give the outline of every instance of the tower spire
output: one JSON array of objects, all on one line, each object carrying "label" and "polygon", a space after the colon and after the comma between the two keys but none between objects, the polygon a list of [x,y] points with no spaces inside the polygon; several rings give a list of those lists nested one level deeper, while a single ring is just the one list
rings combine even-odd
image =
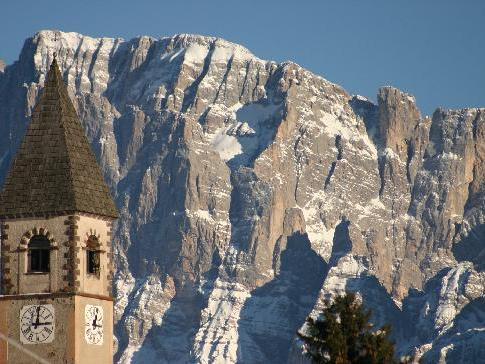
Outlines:
[{"label": "tower spire", "polygon": [[49,70],[42,95],[32,114],[32,120],[9,173],[3,190],[0,194],[0,217],[48,215],[61,215],[67,212],[82,212],[116,218],[118,213],[102,174],[69,96],[68,92],[55,58]]}]

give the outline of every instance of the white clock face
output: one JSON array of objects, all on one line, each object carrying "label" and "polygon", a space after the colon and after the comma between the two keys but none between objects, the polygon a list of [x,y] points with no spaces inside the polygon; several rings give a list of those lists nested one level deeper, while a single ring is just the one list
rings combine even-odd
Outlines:
[{"label": "white clock face", "polygon": [[91,305],[85,305],[85,339],[88,344],[101,345],[103,344],[103,310],[101,306]]},{"label": "white clock face", "polygon": [[20,339],[23,344],[34,344],[49,343],[54,340],[55,322],[55,312],[52,304],[46,304],[44,305],[27,305],[22,307],[20,311]]}]

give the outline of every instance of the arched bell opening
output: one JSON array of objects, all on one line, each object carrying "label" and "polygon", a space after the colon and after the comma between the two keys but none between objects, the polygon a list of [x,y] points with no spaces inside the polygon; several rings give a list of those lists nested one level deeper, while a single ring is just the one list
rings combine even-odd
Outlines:
[{"label": "arched bell opening", "polygon": [[99,278],[100,274],[100,258],[101,248],[100,250],[101,245],[98,238],[94,235],[90,235],[86,242],[86,265],[87,263],[86,270],[87,274],[95,276]]},{"label": "arched bell opening", "polygon": [[27,269],[28,273],[50,273],[50,259],[51,243],[47,237],[43,235],[34,235],[30,240],[27,247],[28,255]]}]

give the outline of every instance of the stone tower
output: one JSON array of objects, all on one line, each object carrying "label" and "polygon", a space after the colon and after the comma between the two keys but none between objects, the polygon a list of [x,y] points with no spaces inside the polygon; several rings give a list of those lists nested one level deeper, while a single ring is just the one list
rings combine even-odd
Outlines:
[{"label": "stone tower", "polygon": [[111,363],[113,354],[113,320],[111,227],[118,213],[70,98],[55,59],[50,68],[42,95],[33,112],[32,120],[5,182],[4,188],[0,195],[1,261],[0,332],[9,339],[0,341],[0,363],[35,363],[35,354],[51,363]]}]

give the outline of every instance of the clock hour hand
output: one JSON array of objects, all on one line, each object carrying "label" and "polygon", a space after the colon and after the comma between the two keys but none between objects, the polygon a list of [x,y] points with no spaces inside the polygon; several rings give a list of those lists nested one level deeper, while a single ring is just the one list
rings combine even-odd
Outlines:
[{"label": "clock hour hand", "polygon": [[92,323],[92,326],[95,328],[103,327],[101,326],[96,324],[97,320],[97,315],[95,315],[95,317]]},{"label": "clock hour hand", "polygon": [[94,326],[96,326],[97,317],[96,313],[92,324]]},{"label": "clock hour hand", "polygon": [[50,325],[53,323],[51,322],[40,322],[42,323],[37,323],[37,326]]}]

